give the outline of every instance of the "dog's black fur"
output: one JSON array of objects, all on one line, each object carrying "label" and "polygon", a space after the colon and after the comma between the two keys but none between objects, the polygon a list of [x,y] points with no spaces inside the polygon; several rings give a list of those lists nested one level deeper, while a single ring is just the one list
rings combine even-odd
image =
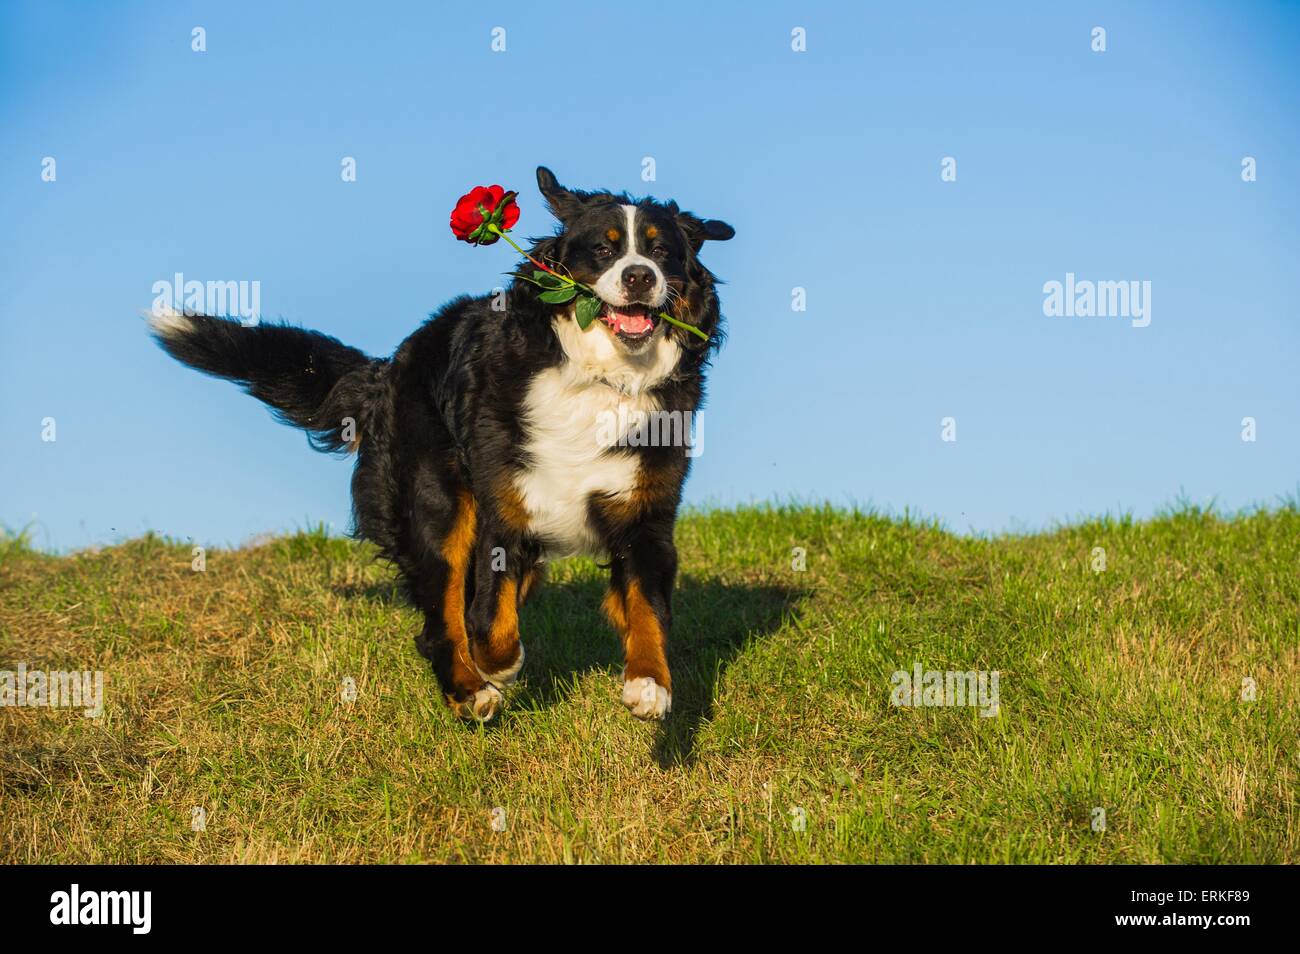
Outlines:
[{"label": "dog's black fur", "polygon": [[[169,354],[193,368],[239,383],[286,422],[306,430],[317,450],[358,453],[352,485],[355,530],[399,567],[410,597],[426,618],[416,645],[431,662],[448,701],[462,717],[492,718],[523,656],[518,644],[517,607],[536,582],[551,543],[530,524],[529,507],[518,492],[518,476],[537,464],[529,452],[528,390],[539,375],[571,360],[557,333],[557,321],[574,322],[565,305],[544,304],[535,286],[518,279],[505,290],[505,310],[489,296],[456,298],[435,314],[386,359],[374,359],[321,333],[283,325],[244,326],[230,320],[196,314],[170,315],[154,323],[156,337]],[[647,348],[677,349],[677,364],[649,389],[657,407],[695,414],[702,401],[705,369],[721,335],[715,279],[697,258],[703,242],[731,238],[731,227],[680,211],[675,204],[564,189],[546,168],[538,168],[538,185],[561,225],[555,235],[532,243],[530,255],[593,286],[614,260],[642,253],[660,267],[672,314],[706,332],[707,342],[666,323],[650,341],[617,341],[631,360]],[[612,568],[606,609],[623,636],[627,653],[626,681],[647,677],[670,694],[671,683],[662,649],[671,618],[671,592],[677,566],[672,531],[689,460],[682,446],[614,447],[603,454],[637,456],[636,486],[593,492],[586,502],[586,520]],[[622,236],[623,204],[636,205],[634,235]],[[638,706],[625,694],[625,702],[639,715],[662,717],[664,706]],[[583,334],[623,337],[599,320]]]}]

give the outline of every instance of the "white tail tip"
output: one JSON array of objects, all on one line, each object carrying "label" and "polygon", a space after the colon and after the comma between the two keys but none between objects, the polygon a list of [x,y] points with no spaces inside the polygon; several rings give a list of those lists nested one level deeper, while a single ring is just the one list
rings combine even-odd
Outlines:
[{"label": "white tail tip", "polygon": [[194,325],[185,314],[169,307],[154,309],[144,313],[153,332],[162,337],[173,337],[194,330]]}]

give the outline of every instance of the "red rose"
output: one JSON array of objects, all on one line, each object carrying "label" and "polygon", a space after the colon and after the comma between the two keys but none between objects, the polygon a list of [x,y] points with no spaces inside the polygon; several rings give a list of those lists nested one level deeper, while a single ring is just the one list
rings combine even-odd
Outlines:
[{"label": "red rose", "polygon": [[477,186],[458,200],[450,216],[450,226],[457,239],[475,244],[485,245],[494,243],[500,237],[488,227],[494,225],[504,231],[509,230],[518,220],[520,212],[515,200],[516,193],[506,191],[499,185]]}]

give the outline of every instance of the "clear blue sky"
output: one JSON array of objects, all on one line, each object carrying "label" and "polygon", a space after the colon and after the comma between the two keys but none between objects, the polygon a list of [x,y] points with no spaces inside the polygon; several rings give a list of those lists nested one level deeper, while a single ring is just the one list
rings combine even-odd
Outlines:
[{"label": "clear blue sky", "polygon": [[[569,184],[653,193],[736,226],[736,240],[707,248],[706,261],[721,278],[730,335],[711,376],[704,449],[687,486],[688,502],[726,504],[793,496],[924,512],[960,532],[1029,529],[1104,511],[1149,514],[1180,495],[1234,509],[1295,493],[1300,475],[1300,141],[1300,3],[705,3],[668,1],[648,4],[4,3],[0,21],[0,523],[33,527],[37,544],[65,550],[155,531],[216,545],[322,520],[347,527],[350,464],[318,455],[249,396],[170,361],[146,337],[141,317],[158,279],[259,280],[263,315],[321,329],[374,354],[386,354],[448,297],[495,286],[510,256],[457,243],[446,226],[452,202],[472,185],[498,182],[520,190],[525,235],[550,231],[532,173],[543,162]],[[1151,281],[1151,323],[1043,316],[1043,285],[1070,272],[1082,279]],[[340,180],[341,157],[356,157],[358,182]],[[1241,181],[1242,157],[1257,158],[1258,182]],[[192,27],[206,28],[207,53],[191,52]],[[956,418],[957,442],[940,440],[940,419]],[[940,181],[943,157],[957,159],[957,182]],[[807,288],[807,312],[791,311],[793,287]],[[641,181],[642,157],[656,158],[657,182]],[[1258,441],[1240,440],[1244,416],[1257,419]],[[1091,51],[1092,27],[1106,28],[1106,53]],[[791,51],[793,27],[807,29],[807,52]],[[41,181],[44,156],[57,159],[57,181]],[[506,52],[491,52],[494,26],[506,28]],[[41,441],[43,418],[56,418],[57,441]]]}]

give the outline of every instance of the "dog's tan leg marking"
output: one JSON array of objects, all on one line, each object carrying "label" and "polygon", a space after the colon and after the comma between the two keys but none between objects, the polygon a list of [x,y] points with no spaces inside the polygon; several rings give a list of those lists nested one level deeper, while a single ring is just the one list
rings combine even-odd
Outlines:
[{"label": "dog's tan leg marking", "polygon": [[451,681],[456,689],[445,696],[448,704],[457,716],[467,720],[488,721],[496,715],[502,704],[502,695],[494,686],[486,685],[471,657],[465,618],[465,593],[466,575],[475,537],[476,506],[472,494],[465,489],[460,495],[455,521],[442,546],[442,554],[450,569],[443,604],[443,613],[447,636],[453,646]]},{"label": "dog's tan leg marking", "polygon": [[501,583],[497,598],[495,615],[485,642],[475,642],[472,647],[478,672],[483,678],[499,689],[504,689],[515,682],[523,663],[524,655],[519,633],[518,610],[518,588],[515,579],[507,578]]},{"label": "dog's tan leg marking", "polygon": [[645,719],[663,719],[671,709],[671,679],[665,654],[666,635],[653,608],[645,597],[638,582],[634,579],[628,583],[625,594],[611,588],[605,599],[603,608],[622,638],[625,650],[623,702],[635,717]]}]

